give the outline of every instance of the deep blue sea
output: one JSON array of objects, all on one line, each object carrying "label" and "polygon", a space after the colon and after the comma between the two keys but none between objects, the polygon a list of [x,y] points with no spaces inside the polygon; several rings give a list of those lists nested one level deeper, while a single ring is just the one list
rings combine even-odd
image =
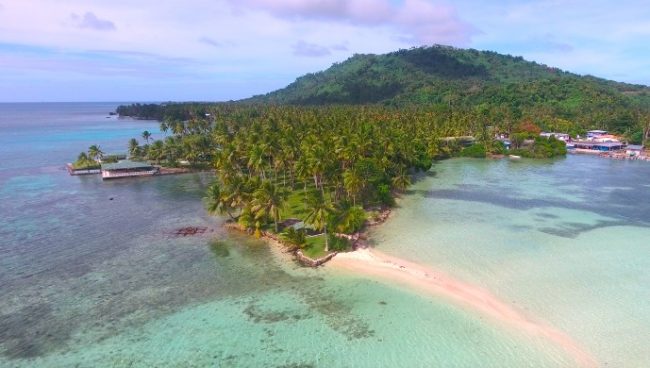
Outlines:
[{"label": "deep blue sea", "polygon": [[[128,140],[147,130],[162,139],[157,122],[108,117],[118,103],[71,103],[67,104],[0,104],[0,367],[574,367],[577,363],[560,349],[537,337],[510,329],[449,301],[365,277],[339,273],[329,269],[303,269],[288,261],[264,243],[222,230],[223,219],[207,216],[201,198],[212,177],[210,173],[104,181],[97,176],[69,176],[63,165],[95,143],[108,153],[125,152]],[[650,164],[571,156],[566,159],[538,163],[477,160],[451,160],[436,164],[430,175],[405,196],[392,219],[374,232],[376,248],[439,269],[465,281],[487,288],[539,322],[551,323],[572,337],[601,362],[616,367],[646,367],[650,341],[649,268]],[[174,237],[171,232],[183,226],[206,226],[210,231],[198,237]]]}]

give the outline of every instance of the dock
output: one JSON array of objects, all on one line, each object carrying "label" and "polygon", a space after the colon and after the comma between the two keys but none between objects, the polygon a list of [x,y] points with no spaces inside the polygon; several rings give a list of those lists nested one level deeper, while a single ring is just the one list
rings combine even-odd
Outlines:
[{"label": "dock", "polygon": [[93,169],[75,169],[72,163],[68,163],[65,165],[67,172],[68,170],[69,175],[75,176],[76,175],[93,175],[100,174],[101,170],[99,168]]}]

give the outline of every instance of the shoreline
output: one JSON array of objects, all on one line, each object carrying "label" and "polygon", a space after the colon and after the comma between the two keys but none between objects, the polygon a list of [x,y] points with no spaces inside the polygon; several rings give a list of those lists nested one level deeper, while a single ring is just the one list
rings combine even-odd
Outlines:
[{"label": "shoreline", "polygon": [[352,252],[340,253],[329,263],[329,267],[342,271],[406,286],[417,290],[431,296],[442,297],[456,304],[489,317],[494,320],[531,335],[543,337],[572,356],[580,367],[591,368],[599,366],[595,359],[565,333],[550,326],[531,319],[491,294],[488,290],[454,279],[443,272],[398,258],[390,256],[369,248],[362,248]]},{"label": "shoreline", "polygon": [[[282,255],[277,255],[285,260],[290,259],[306,267],[316,268],[326,264],[332,269],[393,284],[405,286],[429,296],[440,297],[456,305],[490,318],[496,322],[518,331],[543,338],[568,354],[581,368],[595,368],[600,366],[595,358],[567,334],[551,326],[527,316],[493,295],[490,291],[453,278],[443,272],[403,259],[387,255],[371,248],[368,242],[370,229],[386,222],[393,213],[392,208],[382,208],[375,219],[368,219],[363,229],[355,234],[343,235],[351,241],[352,250],[345,252],[334,252],[318,260],[303,256],[299,249],[293,249],[284,244],[275,234],[264,232],[260,238]],[[236,223],[224,223],[225,228],[248,233]]]},{"label": "shoreline", "polygon": [[[284,243],[275,233],[264,231],[261,232],[260,239],[279,250],[285,254],[290,254],[295,261],[306,267],[316,268],[324,265],[333,259],[339,254],[344,254],[353,252],[361,248],[367,248],[368,230],[373,227],[383,224],[389,218],[392,213],[392,207],[380,208],[376,219],[368,219],[363,228],[358,232],[351,234],[336,234],[336,236],[344,238],[350,241],[351,249],[348,251],[338,252],[334,251],[318,259],[313,259],[305,255],[299,247],[289,245]],[[240,232],[249,236],[253,235],[236,222],[228,220],[221,226],[226,229]]]}]

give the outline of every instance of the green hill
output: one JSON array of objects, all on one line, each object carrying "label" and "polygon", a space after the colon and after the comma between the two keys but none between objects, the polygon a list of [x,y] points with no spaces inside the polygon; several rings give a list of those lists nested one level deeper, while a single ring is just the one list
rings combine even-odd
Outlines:
[{"label": "green hill", "polygon": [[323,71],[302,76],[285,88],[265,95],[256,96],[242,102],[303,105],[349,104],[377,104],[400,107],[418,105],[463,112],[480,110],[492,120],[501,119],[519,120],[526,117],[534,120],[565,119],[578,126],[603,128],[624,133],[636,130],[642,119],[638,116],[650,111],[650,87],[621,83],[590,76],[582,76],[512,56],[486,51],[439,46],[433,46],[398,51],[382,55],[356,55]]}]

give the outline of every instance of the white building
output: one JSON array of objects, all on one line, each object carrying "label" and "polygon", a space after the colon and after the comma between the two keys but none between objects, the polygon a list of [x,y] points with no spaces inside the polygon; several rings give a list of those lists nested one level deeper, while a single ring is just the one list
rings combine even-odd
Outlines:
[{"label": "white building", "polygon": [[553,135],[556,139],[561,140],[566,142],[570,140],[570,138],[569,134],[564,133],[548,132],[543,132],[539,135],[543,137],[549,138]]},{"label": "white building", "polygon": [[608,131],[602,130],[591,130],[587,132],[587,137],[588,139],[592,138],[596,138],[601,136],[604,135],[608,134]]}]

